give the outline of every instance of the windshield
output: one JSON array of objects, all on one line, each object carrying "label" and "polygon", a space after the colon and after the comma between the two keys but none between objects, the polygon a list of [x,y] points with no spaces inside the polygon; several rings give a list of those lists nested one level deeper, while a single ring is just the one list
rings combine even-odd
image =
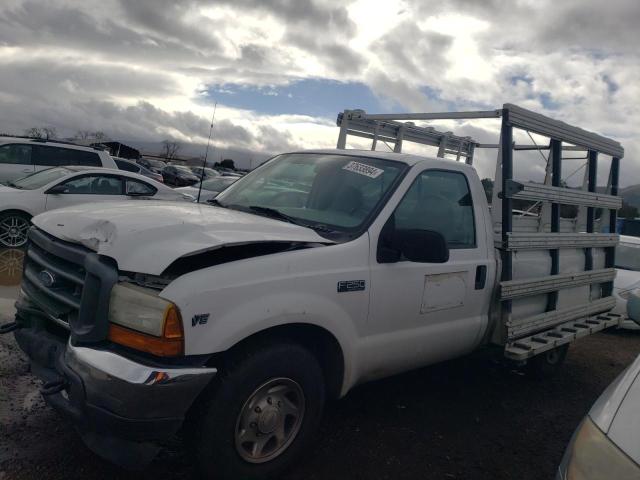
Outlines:
[{"label": "windshield", "polygon": [[[202,183],[202,188],[206,190],[211,191],[220,192],[224,190],[237,180],[237,178],[231,177],[223,177],[219,178],[215,178],[206,180]],[[198,188],[200,185],[195,185],[194,187]]]},{"label": "windshield", "polygon": [[71,170],[64,168],[57,167],[40,171],[12,182],[10,185],[20,189],[28,190],[32,190],[40,188],[55,180],[65,176],[72,172]]},{"label": "windshield", "polygon": [[150,159],[145,159],[145,160],[150,166],[158,168],[162,168],[166,166],[166,165],[164,162],[156,160]]},{"label": "windshield", "polygon": [[636,271],[640,271],[640,245],[629,244],[625,243],[620,243],[616,249],[615,266],[617,268]]},{"label": "windshield", "polygon": [[216,198],[221,206],[256,212],[252,207],[259,207],[272,209],[312,228],[322,228],[345,232],[358,230],[374,211],[406,168],[405,164],[380,159],[330,154],[298,153],[278,156],[237,182]]},{"label": "windshield", "polygon": [[184,166],[178,166],[174,165],[174,168],[179,172],[184,173],[189,175],[193,175],[193,172],[188,168]]}]

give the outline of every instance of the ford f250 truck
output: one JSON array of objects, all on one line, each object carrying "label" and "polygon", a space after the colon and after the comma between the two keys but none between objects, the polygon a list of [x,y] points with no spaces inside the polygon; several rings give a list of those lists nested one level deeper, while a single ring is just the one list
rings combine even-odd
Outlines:
[{"label": "ford f250 truck", "polygon": [[[615,225],[619,164],[624,149],[616,142],[509,104],[495,111],[436,114],[369,115],[362,111],[346,111],[338,117],[340,132],[337,149],[287,153],[274,157],[223,192],[212,206],[164,202],[85,205],[48,212],[33,219],[15,322],[1,328],[11,332],[32,363],[33,372],[45,381],[41,391],[48,403],[68,417],[77,427],[87,445],[101,455],[124,466],[141,466],[154,457],[160,444],[182,430],[202,474],[219,478],[262,478],[276,476],[309,446],[327,400],[342,397],[357,384],[467,354],[482,346],[491,346],[541,375],[562,364],[569,341],[619,323],[621,317],[605,313],[612,308],[613,255],[618,236],[600,232],[602,226]],[[402,121],[436,119],[499,118],[502,123],[499,144],[489,145]],[[513,158],[527,150],[550,152],[545,183],[521,182],[513,179]],[[491,209],[472,163],[474,150],[485,146],[498,148],[497,176]],[[567,188],[561,184],[564,151],[586,150],[589,170],[583,189]],[[612,157],[608,194],[595,192],[598,154]],[[438,147],[438,159],[399,153],[407,141]],[[549,137],[548,146],[514,143],[514,129]],[[373,140],[372,151],[345,149],[349,134]],[[578,205],[577,216],[562,218],[560,205]],[[393,143],[395,152],[376,152],[376,142]]]}]

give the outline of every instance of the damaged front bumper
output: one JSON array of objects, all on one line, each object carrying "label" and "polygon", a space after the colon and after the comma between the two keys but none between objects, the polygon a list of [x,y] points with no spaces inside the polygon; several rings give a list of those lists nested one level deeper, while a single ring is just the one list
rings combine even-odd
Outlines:
[{"label": "damaged front bumper", "polygon": [[38,318],[27,318],[19,309],[17,321],[20,326],[14,333],[19,346],[30,357],[33,373],[46,383],[42,391],[45,401],[74,423],[88,447],[108,460],[128,468],[140,468],[153,459],[159,448],[158,443],[172,438],[183,424],[187,412],[199,394],[217,373],[215,368],[184,366],[165,366],[141,363],[118,352],[75,345],[70,341],[43,328]]}]

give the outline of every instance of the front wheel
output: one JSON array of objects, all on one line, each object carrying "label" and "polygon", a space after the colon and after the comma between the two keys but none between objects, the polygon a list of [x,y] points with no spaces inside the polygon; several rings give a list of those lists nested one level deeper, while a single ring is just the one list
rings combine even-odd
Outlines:
[{"label": "front wheel", "polygon": [[31,224],[29,216],[23,213],[17,212],[0,213],[0,246],[8,248],[20,248],[27,244],[28,237],[28,231]]},{"label": "front wheel", "polygon": [[219,382],[203,401],[199,417],[195,419],[194,437],[198,468],[204,478],[227,479],[264,479],[277,477],[309,449],[322,414],[325,395],[323,373],[314,355],[301,346],[293,344],[277,344],[251,352],[232,365],[222,374]]}]

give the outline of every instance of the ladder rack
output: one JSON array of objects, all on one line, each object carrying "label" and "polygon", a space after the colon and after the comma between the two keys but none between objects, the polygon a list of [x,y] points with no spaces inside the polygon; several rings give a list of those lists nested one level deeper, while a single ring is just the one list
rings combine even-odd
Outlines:
[{"label": "ladder rack", "polygon": [[[438,147],[438,158],[453,155],[471,165],[476,150],[480,148],[498,149],[492,206],[495,247],[499,250],[501,262],[501,287],[497,299],[500,322],[494,327],[490,337],[493,342],[505,346],[505,354],[512,358],[531,356],[536,349],[522,348],[522,344],[532,341],[554,328],[547,338],[561,338],[556,343],[614,324],[620,320],[614,315],[598,315],[611,309],[615,303],[612,293],[614,275],[614,256],[618,238],[615,234],[617,211],[623,203],[618,193],[620,161],[624,154],[624,148],[616,141],[509,103],[500,109],[484,111],[427,113],[369,114],[362,110],[346,110],[338,115],[337,125],[341,128],[336,148],[346,149],[348,135],[372,140],[371,150],[375,150],[378,142],[393,143],[395,152],[401,153],[405,141]],[[482,144],[469,137],[458,136],[451,132],[442,132],[430,127],[415,125],[412,121],[497,119],[501,120],[499,143],[495,144]],[[528,150],[548,151],[546,174],[544,184],[513,179],[514,152]],[[548,250],[551,268],[546,276],[513,280],[513,256],[519,251]],[[562,184],[563,151],[585,151],[586,171],[582,189],[568,188]],[[513,318],[511,302],[536,295],[547,295],[547,306],[544,312],[524,318]],[[600,294],[588,293],[588,301],[558,309],[558,292],[578,286],[599,287]],[[537,231],[522,231],[524,224],[529,225],[528,211],[518,217],[514,228],[514,202],[523,200],[541,204]],[[560,272],[560,249],[584,249],[584,271],[574,273]],[[612,157],[606,194],[595,191],[598,158],[600,154]],[[515,129],[549,138],[548,145],[516,145],[512,138]],[[561,219],[560,205],[578,206],[577,220]],[[597,248],[605,251],[604,267],[594,267],[594,252]],[[601,226],[608,227],[608,233],[597,232],[596,209],[602,209]],[[581,328],[580,318],[585,318],[590,327]],[[566,325],[576,323],[579,333]],[[583,159],[573,156],[563,160]]]}]

